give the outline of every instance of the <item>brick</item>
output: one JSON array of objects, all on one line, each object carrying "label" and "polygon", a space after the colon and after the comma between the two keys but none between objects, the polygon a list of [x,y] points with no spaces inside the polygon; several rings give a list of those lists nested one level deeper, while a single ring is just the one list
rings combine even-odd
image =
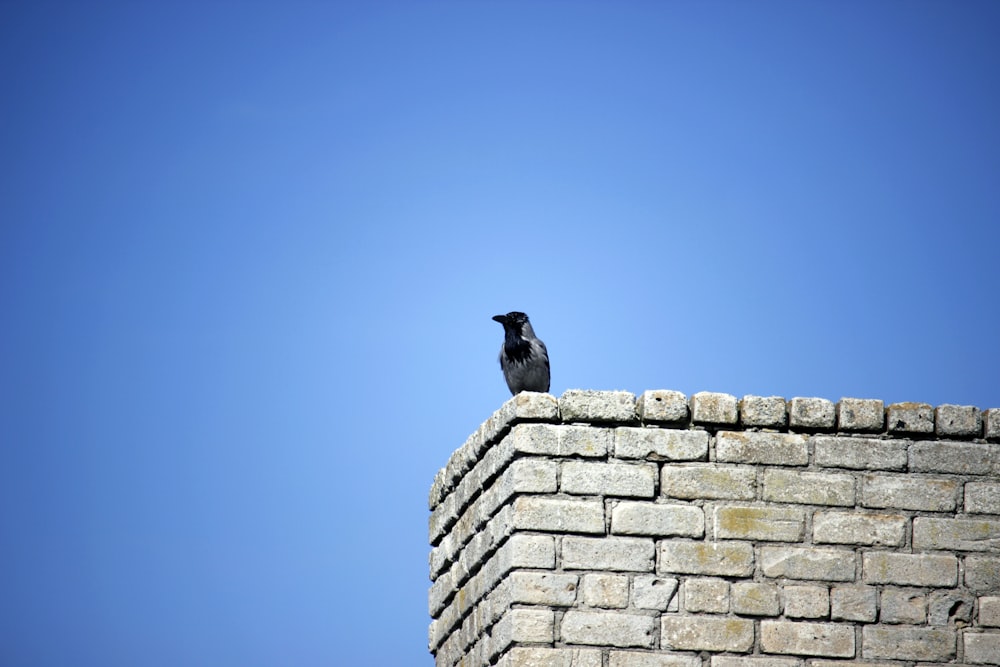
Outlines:
[{"label": "brick", "polygon": [[813,519],[813,539],[815,543],[902,546],[905,540],[908,520],[905,516],[880,514],[865,514],[850,512],[817,512]]},{"label": "brick", "polygon": [[956,496],[960,485],[953,479],[937,479],[909,474],[904,476],[871,474],[862,476],[862,503],[865,507],[933,511],[954,511],[956,507]]},{"label": "brick", "polygon": [[661,541],[657,570],[661,573],[679,573],[724,576],[748,576],[753,573],[754,555],[752,544],[745,542],[695,542]]},{"label": "brick", "polygon": [[837,405],[837,416],[838,426],[841,431],[868,432],[880,432],[884,430],[885,419],[884,404],[882,400],[868,399],[842,398]]},{"label": "brick", "polygon": [[874,587],[858,585],[850,586],[835,586],[830,590],[831,612],[831,620],[840,620],[874,622],[877,614],[877,592]]},{"label": "brick", "polygon": [[661,647],[666,649],[700,651],[717,651],[748,652],[752,649],[754,640],[754,622],[748,619],[726,618],[717,618],[702,616],[662,616],[661,621]]},{"label": "brick", "polygon": [[779,428],[785,426],[787,422],[787,412],[784,398],[777,396],[765,397],[748,395],[740,399],[739,406],[740,421],[746,427],[768,427]]},{"label": "brick", "polygon": [[686,422],[689,416],[688,399],[682,392],[663,390],[653,390],[644,392],[639,398],[637,404],[637,412],[640,419],[645,423],[673,423]]},{"label": "brick", "polygon": [[971,406],[963,406],[946,404],[938,406],[935,410],[935,431],[937,435],[948,437],[979,437],[982,433],[982,416],[978,408]]},{"label": "brick", "polygon": [[907,463],[906,441],[894,440],[881,440],[866,438],[822,436],[814,436],[812,440],[814,444],[814,458],[817,465],[824,467],[830,467],[855,469],[905,470]]},{"label": "brick", "polygon": [[934,411],[932,406],[924,403],[904,402],[889,405],[887,409],[887,428],[890,433],[907,433],[911,434],[934,433]]},{"label": "brick", "polygon": [[535,454],[557,456],[603,457],[610,451],[613,434],[613,429],[583,426],[536,424],[519,424],[513,428],[509,437],[516,453]]},{"label": "brick", "polygon": [[560,488],[564,493],[580,495],[592,495],[651,498],[654,494],[655,482],[658,471],[655,464],[632,464],[568,461],[561,464]]},{"label": "brick", "polygon": [[793,429],[812,430],[831,430],[835,423],[835,407],[831,401],[820,398],[812,398],[794,397],[789,403],[789,427]]},{"label": "brick", "polygon": [[975,513],[1000,514],[1000,482],[966,482],[964,490],[964,504],[966,512]]},{"label": "brick", "polygon": [[514,499],[512,520],[514,529],[559,532],[605,533],[604,506],[602,500],[575,500],[522,496]]},{"label": "brick", "polygon": [[712,392],[698,392],[691,396],[691,408],[692,420],[696,423],[721,424],[735,424],[737,420],[737,401],[736,397],[728,394]]},{"label": "brick", "polygon": [[600,649],[555,648],[543,647],[512,647],[500,660],[497,667],[602,667],[602,657]]},{"label": "brick", "polygon": [[632,595],[632,601],[634,606],[639,609],[646,609],[666,611],[674,600],[678,585],[678,580],[674,578],[659,577],[652,575],[636,575],[633,580]]},{"label": "brick", "polygon": [[770,468],[763,471],[763,499],[772,502],[796,503],[820,505],[851,506],[855,505],[855,484],[853,476],[845,474],[806,472]]},{"label": "brick", "polygon": [[913,554],[880,552],[862,553],[863,582],[870,584],[887,584],[938,587],[951,587],[957,584],[958,561],[954,556],[941,554]]},{"label": "brick", "polygon": [[956,632],[950,629],[901,626],[870,625],[862,627],[862,657],[866,659],[937,661],[946,661],[952,659],[956,652]]},{"label": "brick", "polygon": [[618,651],[612,650],[610,654],[609,667],[701,667],[701,660],[698,656],[688,655],[667,655],[655,653],[649,653]]},{"label": "brick", "polygon": [[629,584],[628,577],[624,575],[619,575],[596,573],[583,575],[581,585],[581,593],[584,604],[591,607],[610,608],[625,608],[628,604],[628,594]]},{"label": "brick", "polygon": [[624,501],[619,503],[612,509],[611,532],[615,534],[638,535],[703,537],[705,530],[705,522],[702,508],[688,505],[670,505]]},{"label": "brick", "polygon": [[695,578],[688,578],[684,585],[684,608],[690,612],[704,612],[720,614],[727,613],[730,609],[730,583],[721,579]]},{"label": "brick", "polygon": [[911,624],[920,625],[926,623],[927,611],[927,604],[926,597],[923,593],[911,590],[890,588],[882,590],[881,599],[881,612],[880,619],[882,623],[899,624]]},{"label": "brick", "polygon": [[916,472],[936,472],[985,475],[992,471],[993,462],[997,460],[998,445],[945,441],[923,441],[915,443],[910,449],[909,458],[910,470]]},{"label": "brick", "polygon": [[1000,597],[996,596],[985,596],[979,598],[979,625],[991,627],[1000,627]]},{"label": "brick", "polygon": [[760,550],[761,570],[767,578],[784,578],[802,580],[838,581],[853,581],[855,577],[855,559],[853,551],[815,547],[799,547],[765,546]]},{"label": "brick", "polygon": [[509,633],[510,642],[527,642],[550,643],[554,640],[554,612],[548,609],[528,608],[515,608],[507,611],[498,625],[497,634],[504,635]]},{"label": "brick", "polygon": [[539,605],[562,606],[570,606],[574,604],[577,597],[578,577],[574,575],[545,572],[537,572],[515,571],[507,575],[511,582],[512,602]]},{"label": "brick", "polygon": [[801,509],[788,507],[724,505],[716,507],[714,511],[715,534],[718,538],[731,539],[754,539],[758,540],[791,542],[801,540],[804,531],[805,514]]},{"label": "brick", "polygon": [[601,646],[652,648],[655,638],[655,618],[651,616],[616,612],[568,610],[563,617],[561,625],[561,640],[567,643]]},{"label": "brick", "polygon": [[1000,590],[1000,556],[970,555],[964,559],[964,577],[965,585],[972,590],[992,592]]},{"label": "brick", "polygon": [[655,552],[654,544],[652,539],[625,537],[615,537],[593,538],[567,536],[562,539],[562,564],[564,569],[575,569],[648,572],[653,570],[653,563]]},{"label": "brick", "polygon": [[707,458],[709,437],[707,432],[653,428],[618,427],[614,434],[614,451],[616,457],[624,459],[640,459],[674,461],[703,460]]},{"label": "brick", "polygon": [[834,657],[855,657],[855,639],[854,630],[851,626],[826,623],[800,622],[763,620],[761,624],[761,651],[768,653]]},{"label": "brick", "polygon": [[915,549],[931,549],[969,551],[993,551],[1000,550],[1000,519],[971,518],[967,519],[949,518],[916,517],[913,521],[913,545]]},{"label": "brick", "polygon": [[734,656],[712,656],[710,663],[711,667],[801,667],[801,660],[790,658],[764,657],[758,656],[740,657]]},{"label": "brick", "polygon": [[734,613],[755,616],[777,616],[780,612],[779,588],[773,584],[754,582],[736,582],[731,585],[731,608]]},{"label": "brick", "polygon": [[985,439],[992,441],[1000,440],[1000,408],[995,408],[984,411],[983,415],[984,429],[983,435]]},{"label": "brick", "polygon": [[571,390],[566,391],[559,399],[559,408],[563,422],[633,422],[637,420],[636,407],[636,396],[630,392],[622,391]]},{"label": "brick", "polygon": [[975,664],[1000,665],[1000,633],[993,632],[987,633],[975,633],[966,631],[963,635],[965,662]]},{"label": "brick", "polygon": [[688,465],[664,465],[661,474],[661,492],[664,496],[686,499],[722,499],[753,500],[756,495],[756,468],[749,466],[741,466],[706,464],[690,464]]},{"label": "brick", "polygon": [[716,437],[716,459],[720,462],[744,463],[774,465],[806,465],[808,461],[808,450],[805,438],[796,434],[753,432],[719,432]]},{"label": "brick", "polygon": [[829,591],[825,586],[807,585],[787,585],[783,587],[784,603],[784,615],[788,618],[826,618],[829,614]]},{"label": "brick", "polygon": [[927,621],[929,625],[938,626],[952,625],[959,621],[962,625],[966,625],[971,621],[975,601],[973,596],[960,591],[950,590],[932,591],[928,597],[928,616]]}]

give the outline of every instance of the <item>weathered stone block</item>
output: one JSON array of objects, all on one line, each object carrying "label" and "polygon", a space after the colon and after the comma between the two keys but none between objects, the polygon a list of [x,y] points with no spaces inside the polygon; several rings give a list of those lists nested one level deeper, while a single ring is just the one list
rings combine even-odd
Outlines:
[{"label": "weathered stone block", "polygon": [[641,609],[650,609],[662,611],[666,611],[674,600],[675,594],[678,588],[678,582],[676,578],[659,577],[652,575],[635,575],[633,582],[632,602],[635,607]]},{"label": "weathered stone block", "polygon": [[881,612],[880,619],[882,623],[920,625],[926,622],[927,608],[926,597],[923,593],[911,590],[891,588],[885,588],[881,595]]},{"label": "weathered stone block", "polygon": [[719,656],[712,656],[710,663],[711,667],[801,667],[801,661],[794,658],[785,658],[754,656],[743,657],[718,655]]},{"label": "weathered stone block", "polygon": [[1000,408],[995,408],[984,411],[983,415],[984,427],[984,438],[991,441],[995,441],[1000,440]]},{"label": "weathered stone block", "polygon": [[904,543],[908,521],[907,517],[897,515],[875,514],[863,514],[851,512],[817,512],[813,519],[813,538],[816,543],[900,546]]},{"label": "weathered stone block", "polygon": [[545,572],[536,572],[516,571],[508,574],[511,584],[512,602],[540,605],[561,606],[570,606],[575,603],[577,596],[578,577],[574,575]]},{"label": "weathered stone block", "polygon": [[862,558],[863,579],[865,583],[936,587],[951,587],[957,584],[958,562],[954,556],[945,554],[914,554],[883,552],[879,551],[863,553]]},{"label": "weathered stone block", "polygon": [[680,573],[725,576],[748,576],[753,572],[754,558],[753,546],[747,542],[696,542],[662,541],[660,545],[660,557],[658,561],[658,571],[662,573]]},{"label": "weathered stone block", "polygon": [[777,585],[758,582],[734,582],[731,587],[731,608],[734,613],[755,616],[777,616],[780,612],[779,590]]},{"label": "weathered stone block", "polygon": [[850,550],[832,549],[816,547],[799,547],[765,546],[760,550],[761,570],[766,577],[803,580],[838,581],[853,581],[855,577],[855,561],[854,552]]},{"label": "weathered stone block", "polygon": [[497,667],[602,667],[602,657],[600,649],[553,648],[545,647],[512,647],[500,660]]},{"label": "weathered stone block", "polygon": [[932,406],[926,403],[904,402],[889,405],[887,411],[887,428],[890,433],[907,433],[911,434],[934,433],[934,411]]},{"label": "weathered stone block", "polygon": [[691,464],[689,465],[664,465],[661,474],[661,494],[670,497],[688,499],[724,499],[753,500],[756,494],[756,468],[749,466],[742,466],[707,464]]},{"label": "weathered stone block", "polygon": [[915,549],[930,549],[972,551],[1000,551],[1000,519],[972,518],[968,519],[917,517],[913,521],[913,545]]},{"label": "weathered stone block", "polygon": [[567,536],[562,539],[562,563],[564,569],[573,569],[646,572],[652,571],[655,552],[654,544],[652,539],[625,537],[612,537],[594,538]]},{"label": "weathered stone block", "polygon": [[574,500],[545,497],[522,496],[515,499],[513,506],[512,524],[515,529],[560,532],[605,533],[604,508],[602,500]]},{"label": "weathered stone block", "polygon": [[499,624],[496,633],[500,636],[508,636],[511,643],[516,642],[535,643],[551,643],[554,639],[553,633],[554,625],[554,612],[548,609],[528,608],[516,608],[507,610]]},{"label": "weathered stone block", "polygon": [[868,507],[934,511],[953,511],[956,506],[956,497],[960,487],[954,479],[937,479],[911,475],[871,475],[862,476],[862,504]]},{"label": "weathered stone block", "polygon": [[716,457],[718,462],[746,463],[772,465],[806,465],[808,461],[808,450],[805,438],[796,434],[753,432],[719,432],[716,437]]},{"label": "weathered stone block", "polygon": [[689,416],[688,399],[682,392],[663,390],[644,391],[637,401],[637,412],[640,419],[646,423],[673,423],[686,422]]},{"label": "weathered stone block", "polygon": [[701,661],[698,656],[690,655],[669,655],[654,653],[645,653],[629,651],[618,651],[612,650],[610,654],[609,667],[701,667]]},{"label": "weathered stone block", "polygon": [[935,411],[935,422],[936,434],[940,436],[965,437],[979,437],[982,433],[982,416],[978,408],[971,406],[964,406],[945,404],[937,407]]},{"label": "weathered stone block", "polygon": [[692,420],[696,423],[719,424],[735,424],[737,420],[737,401],[736,397],[728,394],[712,392],[697,392],[691,398],[691,406]]},{"label": "weathered stone block", "polygon": [[966,482],[964,490],[964,504],[966,512],[992,514],[1000,514],[1000,482]]},{"label": "weathered stone block", "polygon": [[906,441],[895,440],[891,441],[866,438],[821,436],[813,436],[815,463],[819,466],[856,469],[905,470],[907,463]]},{"label": "weathered stone block", "polygon": [[991,444],[942,441],[922,441],[916,443],[910,448],[909,457],[910,470],[916,472],[935,472],[984,475],[990,473],[994,462],[998,457],[998,446]]},{"label": "weathered stone block", "polygon": [[831,401],[820,398],[812,398],[794,397],[789,403],[789,428],[800,430],[831,430],[835,424],[835,407]]},{"label": "weathered stone block", "polygon": [[610,608],[625,608],[628,604],[628,593],[629,583],[628,576],[599,573],[582,575],[581,591],[584,604],[591,607]]},{"label": "weathered stone block", "polygon": [[763,474],[763,500],[774,502],[845,506],[853,506],[855,501],[855,484],[853,476],[847,474],[803,472],[778,468],[767,468]]},{"label": "weathered stone block", "polygon": [[633,422],[637,420],[635,395],[630,392],[624,391],[568,390],[559,398],[559,407],[563,422]]},{"label": "weathered stone block", "polygon": [[805,514],[803,510],[790,507],[723,505],[715,508],[714,513],[715,534],[718,538],[731,539],[749,539],[790,542],[798,541],[802,538],[805,522]]},{"label": "weathered stone block", "polygon": [[934,626],[944,626],[959,622],[966,624],[971,621],[974,605],[974,597],[961,591],[951,590],[944,590],[931,592],[928,598],[928,624]]},{"label": "weathered stone block", "polygon": [[640,459],[674,461],[684,461],[703,460],[707,458],[709,437],[706,431],[695,431],[652,428],[618,427],[614,432],[614,452],[616,457],[624,459]]},{"label": "weathered stone block", "polygon": [[605,457],[610,450],[613,434],[613,429],[582,426],[537,424],[519,424],[513,428],[509,436],[515,453],[536,454],[558,456]]},{"label": "weathered stone block", "polygon": [[561,640],[567,643],[601,646],[652,648],[655,637],[655,617],[621,612],[585,611],[575,610],[566,611],[561,624]]},{"label": "weathered stone block", "polygon": [[885,419],[884,404],[882,400],[868,399],[842,398],[837,405],[837,417],[839,429],[843,431],[866,432],[880,432],[884,429]]},{"label": "weathered stone block", "polygon": [[762,620],[761,625],[761,650],[770,653],[836,657],[855,657],[855,641],[854,630],[852,626],[827,623],[821,623]]},{"label": "weathered stone block", "polygon": [[684,608],[690,612],[704,612],[720,614],[727,613],[730,608],[730,583],[722,579],[694,578],[688,578],[684,585]]},{"label": "weathered stone block", "polygon": [[658,472],[656,464],[638,464],[567,461],[561,464],[561,476],[560,487],[563,492],[570,494],[652,498],[654,494],[655,482]]},{"label": "weathered stone block", "polygon": [[991,627],[1000,627],[1000,596],[984,596],[979,598],[979,607],[978,624],[982,626]]},{"label": "weathered stone block", "polygon": [[1000,665],[1000,633],[995,632],[981,633],[967,631],[963,634],[965,663],[977,664]]},{"label": "weathered stone block", "polygon": [[786,403],[783,397],[775,396],[767,397],[747,395],[739,401],[739,408],[740,420],[743,425],[749,427],[766,427],[779,428],[785,426],[787,419]]},{"label": "weathered stone block", "polygon": [[862,657],[868,659],[934,661],[946,661],[952,659],[956,652],[956,634],[954,630],[938,628],[874,625],[868,625],[862,627]]},{"label": "weathered stone block", "polygon": [[965,570],[964,575],[965,585],[973,590],[987,592],[1000,591],[1000,556],[970,555],[964,559]]},{"label": "weathered stone block", "polygon": [[831,620],[874,622],[877,614],[877,590],[873,587],[861,585],[853,586],[835,586],[830,590],[831,610]]},{"label": "weathered stone block", "polygon": [[661,617],[661,647],[666,649],[700,651],[715,651],[748,652],[752,649],[754,638],[754,626],[752,620],[733,618],[717,618],[702,616],[672,616],[666,615]]},{"label": "weathered stone block", "polygon": [[784,613],[787,618],[826,618],[829,614],[829,591],[826,586],[806,585],[787,585],[783,587],[784,603]]},{"label": "weathered stone block", "polygon": [[695,506],[632,502],[622,501],[612,509],[611,532],[615,534],[633,535],[702,537],[705,531],[705,522],[702,508]]}]

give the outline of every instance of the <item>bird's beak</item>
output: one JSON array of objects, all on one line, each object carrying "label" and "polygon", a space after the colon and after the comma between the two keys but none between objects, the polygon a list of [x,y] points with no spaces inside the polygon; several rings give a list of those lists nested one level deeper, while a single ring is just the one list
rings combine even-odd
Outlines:
[{"label": "bird's beak", "polygon": [[507,322],[507,317],[504,315],[497,315],[492,317],[493,320],[502,324],[506,324]]}]

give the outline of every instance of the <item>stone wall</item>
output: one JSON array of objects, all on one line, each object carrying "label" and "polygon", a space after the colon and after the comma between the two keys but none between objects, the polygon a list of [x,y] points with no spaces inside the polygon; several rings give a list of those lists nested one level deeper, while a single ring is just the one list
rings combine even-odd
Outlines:
[{"label": "stone wall", "polygon": [[561,398],[524,392],[508,401],[461,446],[437,475],[430,492],[430,648],[439,667],[835,667],[846,663],[1000,665],[1000,443],[1000,409],[906,403],[887,406],[877,400],[757,397],[651,391],[642,394],[569,390]]}]

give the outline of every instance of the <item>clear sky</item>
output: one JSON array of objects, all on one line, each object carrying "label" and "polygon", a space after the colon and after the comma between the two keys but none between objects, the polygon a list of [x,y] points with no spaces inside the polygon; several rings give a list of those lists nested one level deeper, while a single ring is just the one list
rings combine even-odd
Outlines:
[{"label": "clear sky", "polygon": [[496,360],[503,331],[491,315],[523,309],[551,351],[554,395],[570,388],[697,391],[1000,406],[1000,241],[1000,2],[813,2],[52,2],[2,0],[0,15],[0,664],[13,667],[431,665],[427,648],[427,489],[451,452],[509,397]]}]

